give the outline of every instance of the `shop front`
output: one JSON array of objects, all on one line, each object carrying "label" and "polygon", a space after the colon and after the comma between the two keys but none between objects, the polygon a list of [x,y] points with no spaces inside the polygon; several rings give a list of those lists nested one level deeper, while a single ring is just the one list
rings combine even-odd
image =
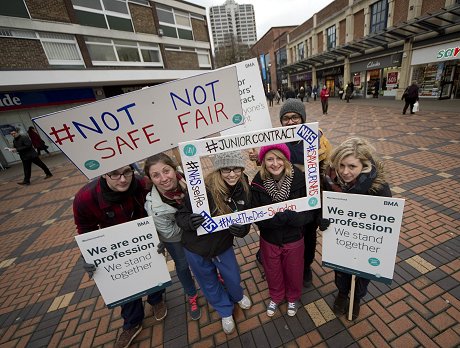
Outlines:
[{"label": "shop front", "polygon": [[399,85],[399,81],[401,74],[401,65],[402,53],[395,53],[382,57],[376,57],[364,60],[360,57],[360,61],[351,62],[350,68],[356,96],[360,96],[368,98],[378,98],[379,96],[390,97],[395,97]]},{"label": "shop front", "polygon": [[325,84],[331,96],[339,96],[339,92],[340,88],[344,86],[343,75],[343,65],[340,66],[332,67],[319,70],[316,71],[317,76],[318,86],[319,91]]},{"label": "shop front", "polygon": [[413,51],[411,64],[412,68],[412,76],[411,81],[415,81],[419,87],[419,95],[422,97],[443,99],[460,98],[460,41],[457,40],[452,42],[439,44],[434,46],[415,49]]},{"label": "shop front", "polygon": [[307,90],[307,86],[311,86],[312,80],[312,73],[310,72],[303,72],[298,74],[294,74],[290,76],[291,82],[292,87],[293,85],[294,90],[300,90],[301,87],[303,87]]},{"label": "shop front", "polygon": [[[66,89],[39,91],[23,91],[0,93],[0,162],[5,166],[20,161],[19,155],[5,150],[6,147],[13,147],[10,133],[12,129],[18,128],[20,132],[26,134],[29,127],[34,126],[32,122],[32,118],[66,109],[97,100],[93,88],[74,88],[72,89]],[[41,130],[37,129],[41,137],[49,147],[50,152],[60,151],[48,138]],[[97,89],[96,94],[102,94],[101,90]]]}]

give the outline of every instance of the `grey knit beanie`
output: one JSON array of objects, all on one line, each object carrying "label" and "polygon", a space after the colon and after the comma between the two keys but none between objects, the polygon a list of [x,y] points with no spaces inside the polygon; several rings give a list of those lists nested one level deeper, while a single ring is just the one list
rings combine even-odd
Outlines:
[{"label": "grey knit beanie", "polygon": [[302,119],[303,124],[306,120],[306,113],[304,104],[298,99],[297,99],[290,98],[285,101],[280,110],[280,121],[281,123],[281,119],[286,113],[290,112],[294,112],[300,115]]},{"label": "grey knit beanie", "polygon": [[214,169],[216,170],[229,167],[238,167],[245,168],[245,162],[242,155],[240,151],[230,151],[232,152],[228,152],[217,154],[215,155],[214,160]]}]

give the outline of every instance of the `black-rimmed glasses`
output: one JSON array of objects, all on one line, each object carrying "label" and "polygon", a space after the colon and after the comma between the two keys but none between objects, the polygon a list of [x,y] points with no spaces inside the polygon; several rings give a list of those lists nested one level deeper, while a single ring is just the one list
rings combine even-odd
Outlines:
[{"label": "black-rimmed glasses", "polygon": [[134,170],[132,169],[128,169],[121,173],[108,173],[107,175],[110,179],[115,180],[119,180],[123,175],[125,178],[129,178],[133,176],[134,172]]},{"label": "black-rimmed glasses", "polygon": [[243,170],[244,169],[240,167],[236,167],[234,168],[221,168],[220,170],[222,174],[229,174],[233,171],[236,174],[240,174]]}]

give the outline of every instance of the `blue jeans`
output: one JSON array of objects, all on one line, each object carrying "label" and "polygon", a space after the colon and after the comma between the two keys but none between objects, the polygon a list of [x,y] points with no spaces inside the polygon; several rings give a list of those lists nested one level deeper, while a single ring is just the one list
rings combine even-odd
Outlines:
[{"label": "blue jeans", "polygon": [[[239,302],[243,297],[243,290],[240,284],[241,280],[240,271],[233,248],[232,247],[210,260],[184,249],[187,259],[204,295],[208,301],[221,317],[228,317],[232,315],[234,307],[234,303]],[[226,290],[218,280],[217,274],[218,269],[225,283]]]},{"label": "blue jeans", "polygon": [[189,296],[194,296],[197,292],[194,281],[192,277],[191,273],[184,250],[185,250],[181,242],[163,242],[168,252],[171,256],[174,261],[177,275],[184,289],[185,293]]}]

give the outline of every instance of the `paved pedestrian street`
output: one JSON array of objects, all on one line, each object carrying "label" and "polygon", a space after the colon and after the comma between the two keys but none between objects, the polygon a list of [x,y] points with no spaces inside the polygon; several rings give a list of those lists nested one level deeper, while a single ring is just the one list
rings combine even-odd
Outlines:
[{"label": "paved pedestrian street", "polygon": [[[228,336],[223,333],[219,315],[208,305],[200,290],[198,295],[203,317],[193,322],[188,315],[184,295],[172,262],[168,262],[174,283],[166,292],[168,314],[164,321],[158,322],[152,317],[151,307],[147,304],[142,333],[134,340],[132,347],[333,347],[458,347],[460,343],[460,232],[460,101],[421,101],[421,112],[413,115],[401,115],[402,102],[397,100],[353,100],[349,103],[331,98],[328,115],[322,115],[320,102],[310,100],[307,106],[307,121],[317,121],[334,146],[350,136],[361,136],[369,139],[385,162],[393,195],[406,200],[404,215],[392,285],[371,282],[358,319],[353,322],[333,314],[332,307],[336,292],[333,270],[321,267],[321,235],[319,231],[316,260],[313,265],[313,287],[303,290],[301,307],[295,317],[286,316],[286,302],[272,319],[265,314],[269,294],[262,267],[255,261],[259,237],[255,230],[235,245],[244,288],[253,301],[253,308],[244,312],[236,305],[234,313],[237,330]],[[15,183],[22,180],[22,165],[15,165],[0,173],[0,347],[112,347],[121,331],[122,321],[119,308],[107,309],[94,283],[82,269],[82,260],[74,238],[76,231],[73,221],[72,206],[73,196],[88,180],[61,154],[43,158],[55,176],[45,181],[39,168],[33,167],[31,186],[23,187]],[[279,126],[279,104],[270,109],[274,125]]]}]

